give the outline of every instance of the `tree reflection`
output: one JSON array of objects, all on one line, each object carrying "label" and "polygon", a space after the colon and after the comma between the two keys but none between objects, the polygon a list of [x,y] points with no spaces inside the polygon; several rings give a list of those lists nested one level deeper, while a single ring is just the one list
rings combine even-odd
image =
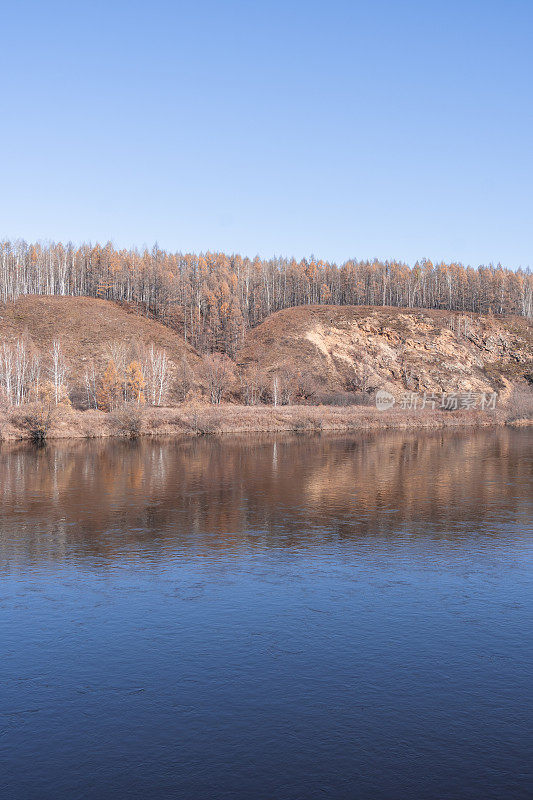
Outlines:
[{"label": "tree reflection", "polygon": [[28,560],[53,561],[94,557],[105,559],[163,557],[173,552],[224,551],[228,553],[273,548],[297,548],[303,551],[333,541],[396,535],[447,537],[458,541],[474,529],[497,539],[499,531],[489,521],[495,513],[513,525],[528,524],[532,434],[523,431],[493,430],[476,432],[395,433],[353,436],[198,439],[182,441],[145,440],[138,442],[104,441],[56,443],[37,450],[26,445],[3,445],[0,451],[0,550],[3,568]]}]

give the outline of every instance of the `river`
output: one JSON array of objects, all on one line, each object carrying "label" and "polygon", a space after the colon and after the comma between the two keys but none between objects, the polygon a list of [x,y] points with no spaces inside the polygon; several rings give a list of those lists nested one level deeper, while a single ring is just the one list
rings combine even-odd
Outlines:
[{"label": "river", "polygon": [[392,433],[351,436],[295,436],[52,443],[40,450],[20,443],[0,445],[0,795],[11,800],[134,798],[204,800],[445,800],[514,800],[531,797],[533,665],[533,434],[526,430],[493,430],[476,432]]}]

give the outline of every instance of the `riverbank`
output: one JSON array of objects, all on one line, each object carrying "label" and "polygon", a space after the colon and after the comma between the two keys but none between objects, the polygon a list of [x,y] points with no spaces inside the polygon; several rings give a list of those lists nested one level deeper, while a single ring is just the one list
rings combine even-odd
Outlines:
[{"label": "riverbank", "polygon": [[[190,436],[280,432],[307,433],[399,429],[481,428],[506,425],[530,425],[533,421],[530,408],[507,407],[484,411],[476,410],[443,411],[437,410],[405,410],[398,408],[382,411],[374,407],[288,406],[246,406],[231,404],[218,405],[183,404],[177,407],[159,408],[149,407],[133,408],[129,407],[110,413],[93,410],[82,411],[58,407],[51,412],[46,433],[46,439],[93,438],[152,436]],[[11,413],[4,413],[0,418],[0,440],[13,441],[32,438],[31,414],[22,407]]]}]

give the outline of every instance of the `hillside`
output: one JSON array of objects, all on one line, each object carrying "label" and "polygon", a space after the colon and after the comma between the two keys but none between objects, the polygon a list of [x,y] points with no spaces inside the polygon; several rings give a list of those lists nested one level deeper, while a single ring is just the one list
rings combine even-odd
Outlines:
[{"label": "hillside", "polygon": [[[265,402],[270,401],[273,374],[284,375],[289,388],[286,402],[334,403],[336,395],[357,392],[369,397],[373,390],[384,387],[397,396],[404,392],[497,391],[508,397],[512,384],[527,384],[526,376],[533,374],[533,340],[531,322],[521,317],[505,318],[444,312],[356,306],[303,306],[279,311],[245,334],[232,374],[225,382],[224,398],[247,403],[245,388],[250,367],[260,367]],[[93,369],[99,381],[111,356],[123,370],[130,359],[141,359],[151,345],[167,354],[170,361],[165,403],[172,405],[184,398],[179,396],[179,374],[184,362],[189,366],[190,400],[201,393],[209,400],[200,355],[175,331],[132,310],[101,299],[30,295],[0,305],[0,343],[25,339],[28,355],[40,354],[41,380],[50,373],[52,342],[59,339],[67,368],[67,385],[74,404],[84,406],[86,372]]]},{"label": "hillside", "polygon": [[396,395],[407,390],[420,392],[483,391],[502,390],[511,381],[526,382],[525,376],[533,370],[533,339],[531,323],[523,318],[500,318],[449,312],[354,306],[311,306],[283,310],[274,314],[249,333],[238,355],[238,362],[243,366],[257,362],[269,373],[282,370],[290,374],[305,371],[312,379],[319,391],[334,392],[349,389],[367,390],[384,387]]},{"label": "hillside", "polygon": [[193,369],[200,359],[193,348],[186,344],[178,335],[162,324],[126,310],[111,302],[83,297],[38,296],[28,295],[20,298],[13,302],[0,303],[0,341],[11,343],[23,337],[28,344],[29,350],[39,353],[44,369],[49,365],[53,339],[59,340],[68,367],[69,385],[75,389],[83,386],[85,371],[94,364],[97,374],[103,371],[117,343],[121,344],[126,354],[133,355],[141,348],[153,346],[167,351],[173,370],[185,360]]}]

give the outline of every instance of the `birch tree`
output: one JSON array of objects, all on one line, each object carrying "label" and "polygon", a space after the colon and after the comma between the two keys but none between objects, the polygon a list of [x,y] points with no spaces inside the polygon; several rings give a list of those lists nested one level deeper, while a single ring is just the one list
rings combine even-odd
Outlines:
[{"label": "birch tree", "polygon": [[54,400],[56,405],[63,399],[67,392],[66,382],[67,368],[60,341],[55,338],[52,343],[52,357],[51,378],[54,389]]},{"label": "birch tree", "polygon": [[168,355],[166,351],[162,349],[156,349],[153,344],[148,349],[144,351],[142,359],[142,366],[143,372],[146,382],[146,388],[147,400],[152,405],[161,405],[166,397],[168,391],[170,364]]}]

